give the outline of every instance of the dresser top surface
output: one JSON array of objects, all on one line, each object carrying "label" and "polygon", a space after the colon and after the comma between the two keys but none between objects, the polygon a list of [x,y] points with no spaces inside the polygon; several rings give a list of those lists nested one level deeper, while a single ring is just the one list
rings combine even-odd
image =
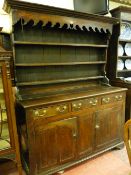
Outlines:
[{"label": "dresser top surface", "polygon": [[105,86],[98,85],[96,88],[94,85],[94,89],[92,86],[91,88],[87,87],[83,87],[75,89],[70,89],[62,91],[58,93],[55,92],[54,94],[48,95],[48,92],[47,95],[42,96],[42,94],[41,93],[41,98],[29,99],[29,97],[28,96],[28,101],[27,99],[19,101],[19,102],[24,108],[28,108],[35,107],[43,105],[49,105],[62,102],[66,102],[68,101],[81,99],[86,98],[93,97],[101,95],[111,94],[112,93],[123,92],[127,90],[126,88],[113,87]]}]

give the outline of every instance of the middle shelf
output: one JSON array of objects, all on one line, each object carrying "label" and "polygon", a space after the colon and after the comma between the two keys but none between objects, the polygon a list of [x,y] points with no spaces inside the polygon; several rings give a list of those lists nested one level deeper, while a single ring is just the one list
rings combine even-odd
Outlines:
[{"label": "middle shelf", "polygon": [[33,67],[34,65],[34,67],[49,66],[55,66],[70,65],[83,65],[98,64],[106,64],[106,61],[93,61],[89,62],[90,61],[86,62],[63,62],[59,63],[61,62],[57,63],[16,63],[15,66],[20,67]]},{"label": "middle shelf", "polygon": [[93,47],[102,48],[106,48],[109,46],[106,44],[97,44],[83,43],[68,43],[64,42],[66,43],[58,42],[34,42],[30,41],[32,42],[28,41],[14,41],[14,44],[17,45],[47,45],[51,46],[49,45],[54,46],[67,46],[82,47]]}]

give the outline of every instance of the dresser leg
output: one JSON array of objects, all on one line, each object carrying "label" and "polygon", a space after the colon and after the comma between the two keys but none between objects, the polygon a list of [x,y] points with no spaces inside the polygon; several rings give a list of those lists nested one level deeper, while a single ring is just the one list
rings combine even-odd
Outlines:
[{"label": "dresser leg", "polygon": [[60,171],[59,170],[58,174],[63,174],[64,172],[64,170]]}]

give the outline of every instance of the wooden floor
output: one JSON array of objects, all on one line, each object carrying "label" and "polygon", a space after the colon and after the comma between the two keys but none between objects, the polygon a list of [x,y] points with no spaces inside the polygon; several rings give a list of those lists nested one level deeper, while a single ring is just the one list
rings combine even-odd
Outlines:
[{"label": "wooden floor", "polygon": [[[78,166],[76,166],[72,168],[65,171],[62,175],[131,175],[131,170],[128,159],[127,154],[125,148],[121,150],[115,150],[105,153],[100,156],[96,158],[94,158],[83,163]],[[17,171],[14,169],[10,169],[10,171],[6,171],[8,170],[5,168],[2,169],[2,167],[0,164],[0,175],[18,175]],[[25,175],[25,173],[22,174]],[[59,174],[58,172],[57,175]]]}]

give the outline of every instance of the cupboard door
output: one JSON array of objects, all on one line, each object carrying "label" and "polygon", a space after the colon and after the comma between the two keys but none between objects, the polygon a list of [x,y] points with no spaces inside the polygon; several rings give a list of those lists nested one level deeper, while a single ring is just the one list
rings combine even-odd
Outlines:
[{"label": "cupboard door", "polygon": [[40,172],[44,169],[47,169],[53,167],[58,164],[58,152],[57,137],[57,133],[55,124],[54,123],[50,125],[44,128],[44,126],[41,130],[41,128],[37,128],[35,132],[35,149],[36,153],[35,155],[37,171]]},{"label": "cupboard door", "polygon": [[56,166],[72,160],[75,158],[76,148],[76,143],[77,127],[76,118],[68,118],[70,119],[65,119],[60,121],[49,123],[44,126],[40,125],[36,128],[35,129],[35,144],[36,144],[35,148],[36,152],[35,156],[36,160],[37,168],[38,173],[40,173],[42,170],[52,168]]},{"label": "cupboard door", "polygon": [[123,109],[121,105],[119,107],[117,106],[101,110],[97,112],[96,113],[95,119],[96,121],[95,125],[96,135],[95,142],[96,149],[100,149],[104,147],[106,147],[121,140],[122,132],[122,119],[124,114],[123,113]]},{"label": "cupboard door", "polygon": [[76,145],[77,129],[77,125],[76,118],[71,118],[69,119],[63,120],[59,122],[57,122],[57,138],[59,154],[59,160],[61,164],[67,162],[71,161],[71,160],[75,159],[76,151]]},{"label": "cupboard door", "polygon": [[84,114],[83,113],[79,116],[78,121],[78,134],[79,132],[78,141],[78,153],[79,157],[83,157],[88,155],[92,153],[93,149],[94,139],[94,115],[93,113],[89,114],[90,113]]}]

